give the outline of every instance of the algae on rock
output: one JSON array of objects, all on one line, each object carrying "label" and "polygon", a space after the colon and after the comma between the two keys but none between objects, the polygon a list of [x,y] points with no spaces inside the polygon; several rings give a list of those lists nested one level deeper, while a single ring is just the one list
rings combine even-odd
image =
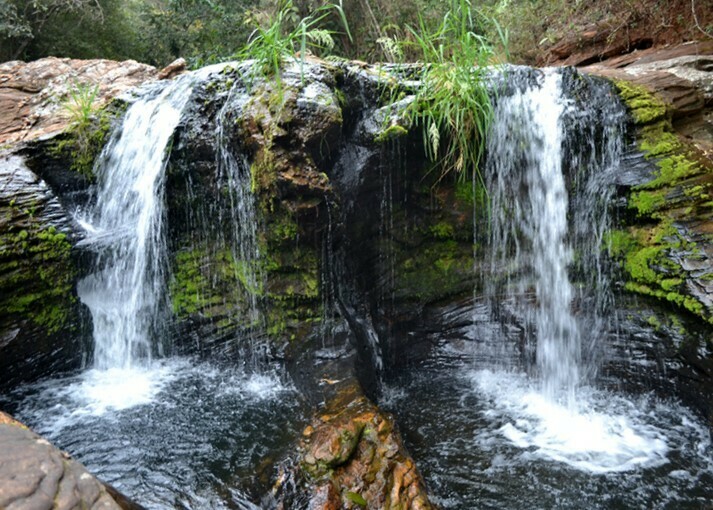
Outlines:
[{"label": "algae on rock", "polygon": [[629,108],[635,125],[635,135],[639,149],[655,170],[650,179],[633,187],[628,197],[628,208],[635,214],[624,229],[612,232],[609,238],[610,251],[622,261],[627,277],[626,290],[654,297],[673,304],[713,323],[713,304],[709,282],[713,274],[712,254],[708,252],[713,241],[713,235],[701,226],[713,219],[713,209],[710,204],[713,193],[713,164],[698,153],[696,149],[679,138],[674,131],[666,104],[644,87],[623,81],[615,81],[621,97]]}]

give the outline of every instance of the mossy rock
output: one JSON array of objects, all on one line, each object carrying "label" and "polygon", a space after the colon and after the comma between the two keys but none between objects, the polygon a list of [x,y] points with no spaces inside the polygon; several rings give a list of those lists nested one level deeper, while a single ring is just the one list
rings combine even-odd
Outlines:
[{"label": "mossy rock", "polygon": [[685,268],[684,260],[707,256],[704,248],[713,241],[709,232],[697,230],[697,224],[709,222],[712,218],[710,209],[707,205],[713,193],[713,166],[710,161],[700,156],[695,148],[680,138],[674,131],[666,104],[644,87],[617,80],[616,85],[632,116],[638,148],[656,170],[650,180],[633,187],[628,196],[628,208],[635,212],[635,218],[622,229],[613,231],[608,240],[611,253],[621,261],[626,277],[625,290],[654,297],[688,311],[713,324],[713,311],[701,295],[692,294],[688,281],[703,280],[711,273],[703,270],[690,271]]}]

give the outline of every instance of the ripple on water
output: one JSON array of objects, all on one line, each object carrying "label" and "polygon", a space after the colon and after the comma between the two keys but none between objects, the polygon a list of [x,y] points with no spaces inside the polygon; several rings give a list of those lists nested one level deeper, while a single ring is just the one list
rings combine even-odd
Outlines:
[{"label": "ripple on water", "polygon": [[257,508],[254,502],[267,488],[275,460],[279,461],[296,439],[307,419],[306,407],[297,392],[281,373],[280,367],[257,374],[245,373],[238,369],[182,358],[176,358],[153,363],[150,367],[101,371],[91,370],[75,375],[47,380],[18,389],[13,396],[17,416],[60,447],[67,450],[98,476],[151,509],[192,508]]},{"label": "ripple on water", "polygon": [[578,405],[573,409],[544,400],[523,374],[483,370],[475,371],[464,363],[458,367],[436,361],[402,374],[389,384],[385,407],[395,413],[408,448],[414,456],[438,505],[455,509],[488,508],[528,509],[537,508],[658,508],[699,509],[713,500],[713,449],[707,427],[681,404],[647,395],[631,396],[590,389],[582,391]]}]

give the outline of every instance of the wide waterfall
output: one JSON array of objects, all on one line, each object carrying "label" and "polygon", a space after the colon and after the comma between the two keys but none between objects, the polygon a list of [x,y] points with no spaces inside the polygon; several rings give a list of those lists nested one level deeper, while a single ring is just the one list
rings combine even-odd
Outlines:
[{"label": "wide waterfall", "polygon": [[[91,313],[92,341],[84,366],[0,393],[1,406],[85,464],[88,470],[149,509],[230,509],[338,507],[382,508],[408,493],[423,491],[438,508],[700,508],[709,503],[713,488],[710,429],[672,388],[686,371],[669,376],[683,349],[708,345],[703,326],[687,345],[666,345],[668,358],[644,350],[671,340],[654,320],[672,314],[681,328],[699,319],[654,303],[624,306],[626,282],[607,243],[621,216],[637,214],[622,203],[622,175],[632,153],[627,112],[612,83],[567,69],[502,68],[488,75],[493,113],[478,174],[459,181],[426,157],[417,116],[409,118],[422,66],[365,67],[348,63],[318,63],[311,60],[285,68],[280,81],[250,75],[254,61],[218,65],[142,86],[131,93],[95,166],[96,181],[67,205],[83,231],[68,249],[77,260],[77,321]],[[387,81],[398,101],[389,104],[383,91]]]}]

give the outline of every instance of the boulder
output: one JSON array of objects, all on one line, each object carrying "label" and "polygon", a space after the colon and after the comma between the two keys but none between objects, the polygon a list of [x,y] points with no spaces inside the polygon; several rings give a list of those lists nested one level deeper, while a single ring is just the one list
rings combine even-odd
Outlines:
[{"label": "boulder", "polygon": [[136,510],[140,508],[119,495],[120,504],[112,495],[113,490],[108,488],[89,473],[82,465],[16,420],[4,413],[0,412],[0,484],[0,508],[7,510],[69,510],[78,508],[96,510]]},{"label": "boulder", "polygon": [[83,60],[49,57],[28,63],[17,61],[0,63],[0,147],[23,141],[29,141],[58,134],[67,128],[69,116],[62,107],[62,103],[77,85],[97,86],[96,105],[101,107],[121,93],[146,81],[158,77],[154,67],[130,60],[122,62],[106,60]]}]

